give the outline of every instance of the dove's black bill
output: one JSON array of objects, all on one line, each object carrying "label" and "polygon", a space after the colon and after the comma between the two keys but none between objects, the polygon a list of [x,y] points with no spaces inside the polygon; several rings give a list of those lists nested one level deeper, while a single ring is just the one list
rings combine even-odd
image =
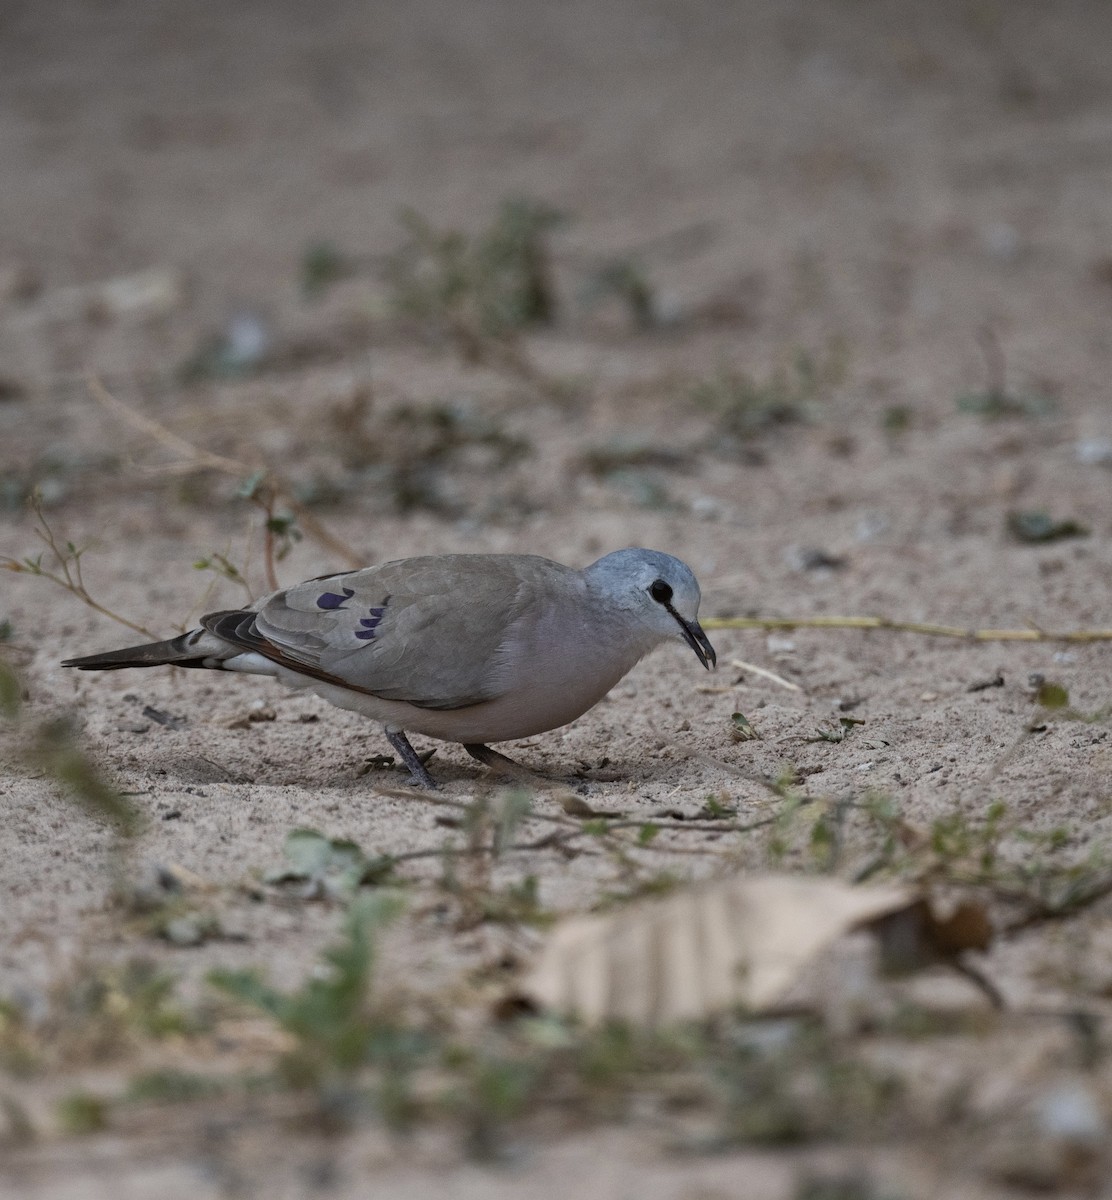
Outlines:
[{"label": "dove's black bill", "polygon": [[709,669],[716,664],[716,653],[704,631],[697,621],[688,622],[673,612],[681,627],[683,636],[704,667]]}]

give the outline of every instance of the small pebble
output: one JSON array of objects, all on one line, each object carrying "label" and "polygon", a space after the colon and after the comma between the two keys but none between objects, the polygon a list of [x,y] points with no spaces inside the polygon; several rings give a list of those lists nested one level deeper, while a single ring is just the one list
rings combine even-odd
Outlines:
[{"label": "small pebble", "polygon": [[1074,455],[1077,462],[1087,466],[1095,466],[1112,467],[1112,439],[1102,438],[1088,438],[1077,441],[1074,448]]},{"label": "small pebble", "polygon": [[1102,1143],[1106,1136],[1108,1125],[1100,1104],[1090,1088],[1078,1081],[1065,1083],[1042,1094],[1037,1102],[1037,1118],[1042,1132],[1056,1138],[1075,1143]]}]

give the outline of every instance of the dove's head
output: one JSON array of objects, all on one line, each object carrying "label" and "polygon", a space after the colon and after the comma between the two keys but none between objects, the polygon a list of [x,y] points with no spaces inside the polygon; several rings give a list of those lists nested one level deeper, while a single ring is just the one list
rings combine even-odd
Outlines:
[{"label": "dove's head", "polygon": [[688,644],[705,667],[709,668],[716,663],[716,653],[697,619],[701,596],[698,583],[691,569],[681,561],[665,553],[641,548],[629,548],[609,554],[587,567],[584,574],[591,586],[597,589],[601,598],[637,620],[663,640],[679,636]]}]

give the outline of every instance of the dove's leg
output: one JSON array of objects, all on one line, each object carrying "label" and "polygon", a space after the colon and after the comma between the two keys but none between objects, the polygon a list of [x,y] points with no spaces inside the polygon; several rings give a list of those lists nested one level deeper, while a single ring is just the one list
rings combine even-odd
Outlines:
[{"label": "dove's leg", "polygon": [[408,740],[404,731],[385,727],[384,732],[389,742],[411,774],[414,785],[427,790],[437,790],[438,786],[431,776]]}]

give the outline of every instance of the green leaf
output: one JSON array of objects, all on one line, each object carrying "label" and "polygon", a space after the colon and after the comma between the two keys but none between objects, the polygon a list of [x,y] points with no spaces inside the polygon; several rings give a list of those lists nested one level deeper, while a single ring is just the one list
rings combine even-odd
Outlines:
[{"label": "green leaf", "polygon": [[1048,709],[1061,709],[1068,706],[1070,699],[1068,689],[1062,684],[1052,681],[1045,681],[1040,684],[1035,698],[1037,703],[1041,706]]},{"label": "green leaf", "polygon": [[322,241],[308,246],[303,254],[299,271],[300,292],[307,299],[319,297],[330,287],[353,273],[354,265],[333,243]]},{"label": "green leaf", "polygon": [[738,811],[737,806],[731,807],[722,803],[719,799],[712,795],[707,795],[704,804],[703,815],[711,819],[724,819],[736,816]]},{"label": "green leaf", "polygon": [[1011,511],[1007,516],[1007,527],[1012,536],[1021,543],[1038,544],[1074,537],[1084,537],[1089,535],[1089,529],[1073,519],[1054,520],[1046,511],[1040,510]]},{"label": "green leaf", "polygon": [[760,735],[745,715],[740,712],[733,712],[731,716],[731,735],[734,740],[739,742],[759,739]]},{"label": "green leaf", "polygon": [[284,851],[294,871],[308,877],[319,874],[331,867],[341,866],[346,867],[362,861],[362,852],[355,842],[345,839],[331,839],[313,829],[301,828],[290,832],[285,840]]},{"label": "green leaf", "polygon": [[100,1131],[107,1126],[108,1103],[104,1098],[85,1091],[75,1091],[59,1099],[56,1110],[59,1123],[64,1132],[73,1135],[82,1135]]},{"label": "green leaf", "polygon": [[301,828],[288,833],[283,850],[290,863],[289,867],[272,870],[264,876],[264,881],[270,884],[317,882],[327,892],[334,894],[350,893],[364,883],[373,882],[389,873],[389,867],[381,860],[371,865],[357,843],[348,839],[331,839],[313,829]]},{"label": "green leaf", "polygon": [[268,985],[256,970],[234,970],[218,968],[209,972],[207,977],[210,984],[237,999],[267,1013],[281,1022],[285,1020],[288,1010],[288,1002],[285,996]]}]

